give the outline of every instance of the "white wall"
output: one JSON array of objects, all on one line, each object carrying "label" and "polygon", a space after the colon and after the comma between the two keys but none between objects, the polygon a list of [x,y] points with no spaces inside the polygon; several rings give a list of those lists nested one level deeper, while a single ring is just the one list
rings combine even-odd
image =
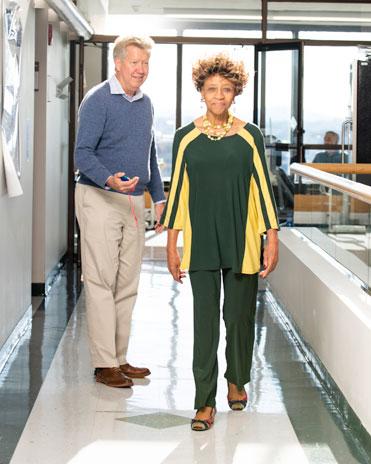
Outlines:
[{"label": "white wall", "polygon": [[[36,12],[42,19],[35,30],[36,14],[31,2],[23,0],[21,4],[22,11],[27,13],[24,28],[21,77],[21,91],[19,109],[19,120],[21,163],[21,182],[24,194],[15,198],[9,198],[6,193],[2,155],[0,150],[0,350],[31,305],[31,283],[44,283],[48,275],[66,251],[67,247],[67,174],[68,152],[68,99],[63,100],[56,98],[56,85],[69,74],[69,48],[66,32],[61,32],[59,21],[53,22],[53,43],[48,47],[47,42],[48,17],[46,10]],[[35,31],[38,35],[37,54],[41,65],[40,80],[40,91],[36,100],[36,113],[34,116],[34,83]],[[36,131],[34,152],[34,131],[36,124]]]},{"label": "white wall", "polygon": [[[66,33],[62,32],[58,21],[49,23],[46,10],[38,10],[36,18],[37,29],[36,38],[37,49],[36,56],[40,64],[39,81],[39,90],[36,94],[35,107],[35,123],[37,136],[35,140],[35,168],[34,193],[33,258],[32,279],[33,283],[45,283],[51,271],[65,253],[67,249],[67,179],[68,157],[68,99],[61,99],[56,97],[56,86],[69,75],[69,47]],[[53,31],[52,43],[48,46],[48,24],[52,25]],[[63,92],[68,95],[68,86]]]},{"label": "white wall", "polygon": [[280,241],[280,261],[277,270],[269,276],[269,282],[273,293],[283,305],[298,328],[302,336],[319,358],[367,430],[371,434],[371,371],[370,367],[371,351],[371,296],[367,295],[359,286],[308,243],[295,234],[292,229],[284,229],[279,233]]},{"label": "white wall", "polygon": [[[48,48],[47,60],[48,88],[46,142],[46,193],[45,224],[46,228],[45,239],[45,273],[46,277],[67,251],[67,235],[68,179],[68,130],[69,110],[68,99],[61,99],[56,97],[56,85],[69,75],[69,48],[66,32],[61,32],[59,22],[53,24],[53,43]],[[63,91],[68,96],[68,85]]]},{"label": "white wall", "polygon": [[[31,304],[31,260],[32,238],[32,206],[33,146],[34,62],[35,12],[32,7],[28,8],[30,1],[23,0],[20,5],[24,12],[28,11],[24,29],[21,63],[21,90],[19,108],[20,127],[21,175],[21,182],[24,194],[18,197],[10,198],[6,195],[2,154],[0,150],[0,348]],[[1,73],[2,60],[0,60],[0,69]]]},{"label": "white wall", "polygon": [[46,61],[48,43],[47,21],[48,13],[46,9],[38,9],[36,12],[35,60],[39,63],[38,84],[38,89],[35,93],[34,120],[35,127],[34,150],[33,215],[33,226],[32,237],[33,241],[32,266],[32,282],[37,283],[44,283],[45,279],[45,191],[46,161],[46,128],[47,114],[46,110],[47,104],[47,59]]}]

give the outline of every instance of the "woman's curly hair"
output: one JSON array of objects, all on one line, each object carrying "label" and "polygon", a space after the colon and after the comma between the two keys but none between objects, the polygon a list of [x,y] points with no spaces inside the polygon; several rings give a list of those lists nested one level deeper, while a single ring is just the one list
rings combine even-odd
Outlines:
[{"label": "woman's curly hair", "polygon": [[193,65],[192,72],[192,79],[197,90],[197,91],[201,91],[207,78],[214,75],[219,75],[227,79],[233,83],[235,90],[235,96],[240,95],[243,89],[246,85],[248,81],[248,75],[245,69],[242,61],[234,61],[227,55],[223,53],[220,53],[215,55],[199,60]]}]

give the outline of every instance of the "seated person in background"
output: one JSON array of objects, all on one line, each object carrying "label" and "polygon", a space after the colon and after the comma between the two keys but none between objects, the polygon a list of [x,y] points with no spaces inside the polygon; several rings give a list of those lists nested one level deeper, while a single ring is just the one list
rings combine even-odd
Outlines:
[{"label": "seated person in background", "polygon": [[[317,153],[313,159],[313,163],[342,163],[342,155],[340,151],[331,149],[321,152]],[[337,145],[339,142],[339,136],[336,132],[332,131],[327,131],[324,136],[324,145]],[[348,157],[346,153],[344,156],[344,162],[348,162]]]}]

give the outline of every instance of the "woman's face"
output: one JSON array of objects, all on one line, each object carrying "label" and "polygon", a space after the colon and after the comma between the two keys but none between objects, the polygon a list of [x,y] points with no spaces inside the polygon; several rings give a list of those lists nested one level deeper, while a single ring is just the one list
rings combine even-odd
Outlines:
[{"label": "woman's face", "polygon": [[208,111],[217,116],[226,113],[230,107],[233,101],[235,95],[235,91],[234,84],[230,81],[220,75],[216,74],[207,78],[201,90],[201,94],[205,101]]}]

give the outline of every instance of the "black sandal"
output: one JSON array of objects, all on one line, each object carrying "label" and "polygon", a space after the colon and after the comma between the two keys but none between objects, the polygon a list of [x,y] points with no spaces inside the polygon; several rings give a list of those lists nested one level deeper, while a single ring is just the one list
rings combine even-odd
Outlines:
[{"label": "black sandal", "polygon": [[239,411],[244,410],[247,404],[248,397],[246,391],[245,394],[243,398],[241,399],[233,400],[229,398],[229,395],[227,395],[228,404],[231,410],[235,411]]},{"label": "black sandal", "polygon": [[231,410],[238,411],[244,410],[247,404],[247,394],[244,399],[236,400],[230,400],[227,396],[229,406]]},{"label": "black sandal", "polygon": [[209,430],[212,426],[214,422],[216,412],[216,408],[213,408],[209,419],[202,420],[200,419],[192,419],[191,422],[191,429],[194,431],[204,431]]}]

